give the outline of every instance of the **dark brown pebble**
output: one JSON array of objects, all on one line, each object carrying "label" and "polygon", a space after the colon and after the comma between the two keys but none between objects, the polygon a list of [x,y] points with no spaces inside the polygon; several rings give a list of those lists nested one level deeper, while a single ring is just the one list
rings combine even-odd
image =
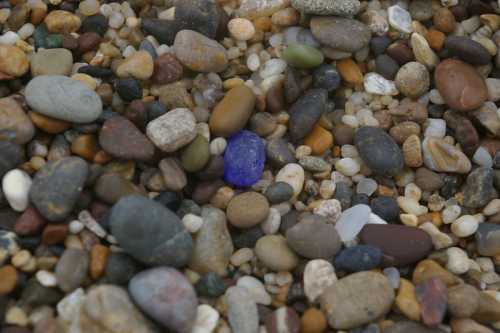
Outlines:
[{"label": "dark brown pebble", "polygon": [[281,111],[285,109],[286,106],[285,101],[283,89],[283,85],[280,83],[273,86],[269,89],[267,94],[266,97],[266,103],[268,111],[272,113],[276,113]]},{"label": "dark brown pebble", "polygon": [[38,235],[44,227],[46,223],[45,219],[40,214],[33,206],[29,206],[17,220],[14,226],[14,230],[18,236],[29,236]]},{"label": "dark brown pebble", "polygon": [[463,36],[448,36],[445,41],[445,48],[450,51],[451,55],[456,56],[462,60],[471,64],[476,65],[484,65],[489,64],[491,60],[491,56],[486,48],[479,43],[475,41],[470,38]]},{"label": "dark brown pebble", "polygon": [[399,63],[399,65],[403,65],[406,63],[414,60],[414,57],[412,49],[408,45],[407,41],[402,40],[398,40],[390,45],[389,46],[386,51],[387,54]]},{"label": "dark brown pebble", "polygon": [[166,53],[154,59],[154,70],[153,75],[151,78],[154,83],[159,84],[166,84],[174,82],[182,78],[183,72],[183,67],[182,65],[173,54]]},{"label": "dark brown pebble", "polygon": [[101,36],[98,34],[94,32],[88,32],[81,34],[78,38],[78,48],[79,52],[84,53],[93,50],[98,47],[100,42],[101,42]]},{"label": "dark brown pebble", "polygon": [[58,244],[64,242],[65,239],[68,233],[68,226],[65,224],[48,224],[44,229],[42,235],[42,243],[46,245],[53,245]]}]

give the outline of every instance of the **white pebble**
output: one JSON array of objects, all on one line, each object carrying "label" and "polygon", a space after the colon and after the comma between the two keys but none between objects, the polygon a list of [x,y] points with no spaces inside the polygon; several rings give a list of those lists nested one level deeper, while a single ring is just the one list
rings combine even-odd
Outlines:
[{"label": "white pebble", "polygon": [[419,228],[425,231],[431,238],[433,244],[436,250],[438,250],[450,247],[453,243],[453,241],[450,236],[445,233],[440,231],[435,225],[430,222],[426,222],[419,226]]},{"label": "white pebble", "polygon": [[481,147],[478,147],[472,158],[475,163],[479,165],[484,167],[491,168],[493,165],[493,160],[490,154],[484,147],[480,146]]},{"label": "white pebble", "polygon": [[79,213],[78,218],[81,223],[85,225],[85,227],[91,231],[100,238],[102,238],[106,237],[107,233],[105,229],[97,222],[87,210],[84,210]]},{"label": "white pebble", "polygon": [[281,216],[279,211],[275,208],[270,208],[269,213],[267,217],[261,224],[261,228],[264,233],[269,235],[271,234],[275,234],[279,230],[281,222]]},{"label": "white pebble", "polygon": [[241,248],[234,252],[230,258],[230,263],[234,266],[238,267],[245,263],[246,263],[252,260],[254,256],[253,250],[249,248]]},{"label": "white pebble", "polygon": [[342,123],[352,128],[356,128],[359,127],[359,122],[355,115],[343,115],[342,118]]},{"label": "white pebble", "polygon": [[457,219],[460,216],[461,212],[461,207],[458,205],[450,205],[445,208],[442,212],[442,218],[444,223],[447,224],[451,223]]},{"label": "white pebble", "polygon": [[116,29],[120,28],[124,23],[125,21],[125,17],[119,12],[113,12],[109,17],[108,24],[111,28]]},{"label": "white pebble", "polygon": [[305,173],[303,167],[296,163],[289,163],[282,168],[278,173],[275,179],[276,183],[281,181],[290,184],[294,190],[294,197],[298,196],[302,190],[304,182],[305,177]]},{"label": "white pebble", "polygon": [[458,237],[467,237],[473,235],[477,230],[478,226],[478,222],[474,216],[468,215],[463,215],[452,223],[451,226],[451,232]]},{"label": "white pebble", "polygon": [[353,176],[359,172],[361,167],[359,163],[355,160],[351,158],[343,158],[338,161],[337,161],[335,165],[335,169],[347,176]]},{"label": "white pebble", "polygon": [[388,279],[393,289],[398,289],[400,285],[400,273],[398,269],[394,267],[388,267],[383,270],[384,275],[385,275]]},{"label": "white pebble", "polygon": [[316,259],[308,262],[305,267],[303,277],[304,292],[306,296],[310,302],[314,302],[328,287],[334,283],[337,279],[333,265],[329,262],[325,260],[321,259]]},{"label": "white pebble", "polygon": [[210,143],[210,153],[213,155],[221,155],[225,150],[227,146],[227,142],[225,138],[221,137],[220,137],[213,139]]},{"label": "white pebble", "polygon": [[444,138],[446,134],[446,124],[445,120],[441,119],[429,118],[427,121],[427,126],[425,130],[424,135],[426,137],[431,137]]},{"label": "white pebble", "polygon": [[354,158],[359,156],[359,154],[356,147],[354,145],[346,144],[341,147],[341,153],[342,157],[346,158],[347,157]]},{"label": "white pebble", "polygon": [[406,33],[412,33],[412,19],[410,13],[406,10],[402,8],[398,5],[395,5],[388,8],[388,20],[390,25],[395,29],[401,32]]},{"label": "white pebble", "polygon": [[369,196],[371,196],[377,189],[378,185],[376,181],[370,178],[364,178],[360,181],[359,181],[356,187],[356,193],[361,194],[365,194]]},{"label": "white pebble", "polygon": [[250,70],[253,72],[257,71],[259,69],[260,65],[260,59],[258,55],[254,53],[253,53],[248,56],[246,64],[249,70]]},{"label": "white pebble", "polygon": [[250,20],[243,18],[233,18],[228,23],[228,31],[230,32],[231,36],[240,41],[246,41],[252,38],[255,34],[255,28],[253,24]]},{"label": "white pebble", "polygon": [[220,316],[218,312],[213,308],[209,305],[205,304],[200,304],[197,309],[197,313],[193,328],[192,327],[191,333],[210,333],[214,331],[217,326],[218,321]]},{"label": "white pebble", "polygon": [[188,231],[192,233],[195,233],[200,230],[200,229],[203,225],[204,222],[202,218],[196,215],[189,213],[182,218],[182,222]]},{"label": "white pebble", "polygon": [[35,27],[34,25],[30,23],[25,23],[17,32],[17,33],[22,40],[24,40],[30,37],[34,33]]},{"label": "white pebble", "polygon": [[46,287],[53,287],[57,286],[57,279],[54,273],[45,270],[41,270],[36,273],[36,277],[37,279],[40,284]]},{"label": "white pebble", "polygon": [[398,196],[397,201],[399,206],[404,212],[418,216],[425,214],[428,212],[428,208],[422,205],[420,205],[418,201],[414,199],[406,197]]},{"label": "white pebble", "polygon": [[318,206],[314,208],[313,213],[319,215],[326,217],[329,221],[331,223],[335,223],[340,217],[342,209],[341,206],[340,202],[336,199],[330,199],[328,200],[323,200]]},{"label": "white pebble", "polygon": [[256,278],[252,276],[244,276],[239,278],[236,284],[239,288],[240,287],[246,288],[250,295],[253,300],[258,304],[267,305],[271,304],[271,296],[267,292],[262,282]]},{"label": "white pebble", "polygon": [[83,288],[79,288],[67,295],[61,300],[57,304],[56,308],[60,319],[64,322],[69,323],[73,321],[79,314],[86,297]]},{"label": "white pebble", "polygon": [[70,233],[75,234],[79,234],[84,228],[85,227],[84,224],[77,220],[74,220],[69,223],[69,229]]},{"label": "white pebble", "polygon": [[466,273],[469,269],[470,265],[469,263],[469,259],[466,252],[461,249],[457,247],[451,247],[446,250],[447,255],[448,259],[446,267],[448,270],[454,274],[460,275]]},{"label": "white pebble", "polygon": [[264,79],[273,76],[280,74],[284,72],[287,66],[287,64],[284,60],[280,59],[271,59],[267,61],[266,61],[262,67],[260,69],[259,73],[260,77]]},{"label": "white pebble", "polygon": [[343,242],[348,242],[354,240],[362,229],[364,225],[368,223],[371,211],[371,209],[369,206],[362,204],[358,204],[342,212],[339,219],[335,225],[335,227],[340,237]]},{"label": "white pebble", "polygon": [[15,45],[16,43],[20,38],[18,34],[12,31],[8,31],[1,35],[0,38],[0,45]]},{"label": "white pebble", "polygon": [[420,188],[414,183],[410,183],[405,186],[404,195],[405,197],[410,198],[417,201],[420,201],[422,194],[422,192]]},{"label": "white pebble", "polygon": [[124,58],[128,58],[129,57],[137,52],[135,48],[131,45],[128,45],[124,50],[122,54]]},{"label": "white pebble", "polygon": [[377,95],[389,95],[393,96],[399,94],[399,92],[396,87],[394,81],[388,80],[381,75],[377,73],[372,72],[366,74],[364,78],[364,87],[366,92]]},{"label": "white pebble", "polygon": [[32,181],[29,175],[25,172],[19,169],[13,169],[5,174],[2,180],[2,188],[4,195],[12,209],[16,211],[20,212],[24,211],[27,207],[29,203],[29,193]]},{"label": "white pebble", "polygon": [[386,221],[376,214],[372,213],[370,213],[367,224],[388,224],[387,221]]},{"label": "white pebble", "polygon": [[100,6],[100,12],[103,16],[108,17],[113,13],[113,11],[112,7],[108,4],[104,4]]}]

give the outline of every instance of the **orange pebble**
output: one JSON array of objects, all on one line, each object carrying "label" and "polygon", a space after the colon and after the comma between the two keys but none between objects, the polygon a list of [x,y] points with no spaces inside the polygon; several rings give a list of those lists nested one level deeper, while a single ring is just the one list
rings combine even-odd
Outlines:
[{"label": "orange pebble", "polygon": [[308,146],[312,149],[312,154],[316,155],[320,155],[333,146],[333,135],[328,131],[322,127],[316,124],[311,132],[304,140],[304,144]]},{"label": "orange pebble", "polygon": [[255,19],[254,22],[253,22],[256,29],[259,30],[266,32],[270,31],[272,27],[272,22],[270,17],[265,16]]},{"label": "orange pebble", "polygon": [[0,295],[4,295],[8,294],[14,290],[16,286],[18,278],[17,270],[14,267],[10,265],[6,265],[6,266],[0,268]]},{"label": "orange pebble", "polygon": [[440,51],[443,47],[446,36],[443,32],[433,29],[429,29],[426,35],[426,38],[431,48],[437,51]]},{"label": "orange pebble", "polygon": [[57,134],[63,132],[71,127],[71,123],[53,118],[37,113],[33,112],[29,112],[29,116],[32,121],[35,125],[38,128],[45,132],[52,134]]},{"label": "orange pebble", "polygon": [[347,82],[355,85],[359,85],[363,83],[363,75],[360,68],[357,63],[350,58],[348,58],[337,61],[337,68],[343,80]]},{"label": "orange pebble", "polygon": [[301,333],[320,333],[326,330],[327,326],[327,322],[323,312],[316,308],[308,308],[304,313],[301,319]]},{"label": "orange pebble", "polygon": [[90,276],[95,280],[101,277],[104,273],[106,266],[109,254],[109,248],[101,244],[97,244],[92,247],[90,254]]},{"label": "orange pebble", "polygon": [[90,134],[86,134],[78,136],[73,142],[71,146],[71,150],[74,154],[79,156],[87,160],[92,161],[99,150],[97,140],[94,135]]}]

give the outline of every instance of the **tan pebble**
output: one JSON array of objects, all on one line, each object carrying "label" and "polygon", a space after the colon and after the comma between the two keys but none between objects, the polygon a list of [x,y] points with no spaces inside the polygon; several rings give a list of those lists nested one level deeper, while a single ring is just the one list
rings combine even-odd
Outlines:
[{"label": "tan pebble", "polygon": [[301,320],[301,333],[320,333],[325,331],[327,327],[327,322],[323,312],[316,308],[309,308],[303,313]]},{"label": "tan pebble", "polygon": [[440,172],[447,172],[468,173],[472,166],[470,161],[466,155],[455,146],[446,143],[444,139],[433,137],[427,137],[422,144],[423,158],[425,164],[429,169]]},{"label": "tan pebble", "polygon": [[110,251],[108,247],[103,245],[97,244],[92,247],[90,254],[90,276],[95,280],[99,279],[104,273]]},{"label": "tan pebble", "polygon": [[500,26],[500,16],[495,14],[482,14],[484,15],[480,15],[480,21],[487,26],[494,32],[498,30]]},{"label": "tan pebble", "polygon": [[7,312],[5,316],[5,322],[6,324],[15,325],[23,327],[27,326],[29,322],[29,319],[26,313],[22,308],[16,306],[12,306]]},{"label": "tan pebble", "polygon": [[438,278],[442,280],[446,285],[450,286],[454,285],[458,283],[458,278],[451,273],[445,269],[435,261],[430,259],[425,259],[417,264],[413,274],[412,280],[414,284],[418,284],[430,278]]},{"label": "tan pebble", "polygon": [[94,78],[87,74],[81,73],[76,73],[71,76],[72,79],[79,81],[86,85],[89,89],[94,90],[96,90],[97,86],[97,82]]},{"label": "tan pebble", "polygon": [[25,250],[21,250],[15,255],[13,257],[11,261],[14,266],[19,268],[20,267],[28,263],[32,256],[31,255],[29,251]]},{"label": "tan pebble", "polygon": [[413,33],[411,36],[410,43],[417,61],[425,65],[429,69],[433,69],[439,62],[439,58],[430,47],[426,39],[421,35],[417,33]]},{"label": "tan pebble", "polygon": [[415,287],[409,280],[401,278],[400,281],[400,286],[395,301],[396,306],[405,316],[411,320],[418,321],[420,320],[420,314],[421,310],[420,305],[416,297],[415,291]]},{"label": "tan pebble", "polygon": [[408,137],[404,142],[402,148],[405,164],[410,167],[415,167],[413,168],[419,167],[423,164],[422,149],[420,139],[417,135],[413,134]]},{"label": "tan pebble", "polygon": [[225,90],[229,90],[237,86],[244,84],[244,80],[238,77],[234,77],[236,78],[231,78],[224,81],[223,83],[223,87]]},{"label": "tan pebble", "polygon": [[27,57],[25,53],[19,48],[15,46],[7,45],[0,45],[0,74],[8,76],[17,77],[21,76],[27,72],[29,68],[29,62]]},{"label": "tan pebble", "polygon": [[348,58],[337,61],[337,69],[344,80],[349,83],[355,85],[359,85],[363,83],[363,75],[357,63],[351,58]]},{"label": "tan pebble", "polygon": [[245,41],[250,39],[254,36],[255,32],[255,28],[253,24],[250,20],[243,18],[233,18],[228,23],[228,29],[231,35],[236,39],[240,41]]},{"label": "tan pebble", "polygon": [[450,321],[451,330],[455,333],[492,333],[495,332],[486,326],[482,325],[475,321],[469,318],[452,318]]},{"label": "tan pebble", "polygon": [[122,78],[133,77],[140,80],[146,80],[152,76],[154,68],[154,64],[153,60],[151,56],[148,52],[144,51],[138,51],[133,54],[120,63],[116,69],[116,73],[118,77]]},{"label": "tan pebble", "polygon": [[232,198],[227,207],[226,214],[230,223],[235,226],[241,228],[248,228],[257,225],[265,219],[269,213],[269,204],[266,198],[262,194],[255,192],[245,192]]},{"label": "tan pebble", "polygon": [[73,14],[70,12],[62,10],[54,10],[47,15],[44,20],[48,30],[52,33],[70,33],[78,31],[81,25],[81,20],[78,16]]},{"label": "tan pebble", "polygon": [[17,284],[18,276],[17,271],[14,267],[10,265],[7,265],[0,268],[0,295],[4,295],[8,294],[14,290]]}]

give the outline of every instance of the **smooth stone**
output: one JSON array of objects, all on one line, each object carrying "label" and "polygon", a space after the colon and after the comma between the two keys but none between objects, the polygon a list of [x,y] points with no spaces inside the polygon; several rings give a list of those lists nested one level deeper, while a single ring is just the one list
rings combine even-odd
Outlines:
[{"label": "smooth stone", "polygon": [[447,305],[447,287],[445,283],[438,278],[430,278],[417,285],[415,289],[416,296],[421,306],[421,312],[422,322],[427,326],[434,327],[440,324],[443,320],[446,313]]},{"label": "smooth stone", "polygon": [[173,46],[175,54],[178,59],[183,65],[196,72],[220,72],[226,69],[228,62],[228,58],[226,50],[223,46],[216,41],[205,36],[193,30],[182,30],[177,33]]},{"label": "smooth stone", "polygon": [[367,324],[373,321],[389,312],[395,297],[395,293],[389,281],[383,274],[372,272],[359,272],[347,276],[339,280],[327,288],[320,299],[321,307],[326,314],[330,326],[336,329],[346,330]]},{"label": "smooth stone", "polygon": [[269,204],[266,198],[262,194],[255,192],[244,192],[246,193],[239,194],[235,196],[230,200],[226,209],[227,218],[232,225],[239,228],[250,228],[262,222],[269,214]]},{"label": "smooth stone", "polygon": [[173,152],[186,145],[196,137],[196,120],[190,109],[180,108],[172,110],[148,123],[146,130],[146,133],[149,139],[160,149],[165,152]]},{"label": "smooth stone", "polygon": [[182,78],[183,73],[183,69],[182,65],[173,54],[165,53],[158,57],[154,61],[154,70],[152,78],[151,78],[154,83],[159,84],[167,84],[172,83]]},{"label": "smooth stone", "polygon": [[444,139],[433,137],[427,137],[422,143],[422,147],[424,163],[429,169],[439,172],[451,172],[462,173],[464,174],[469,172],[472,166],[470,161],[465,154],[456,147],[447,143]]},{"label": "smooth stone", "polygon": [[122,175],[117,173],[105,173],[98,178],[94,186],[94,191],[97,197],[104,202],[108,204],[114,204],[124,197],[134,194],[142,194],[140,188]]},{"label": "smooth stone", "polygon": [[471,319],[465,319],[452,318],[450,321],[450,326],[453,331],[453,332],[460,333],[470,333],[474,332],[481,333],[493,333],[494,331],[488,327],[480,324],[475,321]]},{"label": "smooth stone", "polygon": [[146,161],[151,160],[155,152],[155,147],[147,137],[129,120],[121,116],[114,116],[104,122],[99,133],[99,143],[103,150],[115,157],[127,160],[137,160]]},{"label": "smooth stone", "polygon": [[35,128],[32,122],[18,102],[12,97],[0,98],[0,132],[7,132],[14,131],[14,141],[18,144],[26,144],[35,136]]},{"label": "smooth stone", "polygon": [[29,69],[30,66],[27,55],[19,47],[11,45],[0,45],[0,73],[4,75],[1,76],[16,77],[20,77],[26,73]]},{"label": "smooth stone", "polygon": [[120,78],[126,78],[131,77],[135,78],[139,80],[145,80],[149,79],[152,75],[154,70],[154,66],[153,59],[149,53],[145,51],[137,51],[128,57],[122,62],[118,66],[116,69],[116,75]]},{"label": "smooth stone", "polygon": [[166,20],[154,18],[150,18],[146,17],[141,22],[141,28],[147,33],[155,37],[157,41],[163,44],[171,45],[173,42],[178,31],[176,28],[177,23],[173,20]]},{"label": "smooth stone", "polygon": [[480,255],[485,256],[495,256],[500,254],[500,225],[491,223],[480,223],[476,233],[475,238],[477,245],[477,250]]},{"label": "smooth stone", "polygon": [[430,328],[423,325],[417,322],[411,321],[399,321],[390,326],[384,330],[384,333],[444,333],[444,331],[438,328]]},{"label": "smooth stone", "polygon": [[186,29],[194,30],[210,38],[215,38],[222,28],[221,26],[224,22],[223,18],[224,14],[217,2],[214,2],[210,0],[194,0],[187,2],[181,2],[175,3],[175,10],[174,19],[176,32]]},{"label": "smooth stone", "polygon": [[250,186],[256,183],[261,179],[266,159],[265,147],[262,139],[252,132],[244,130],[236,134],[229,138],[227,146],[224,153],[224,180],[229,183],[237,186],[244,187]]},{"label": "smooth stone", "polygon": [[471,111],[481,106],[488,98],[488,91],[484,80],[472,66],[459,60],[453,59],[446,59],[439,64],[436,68],[434,75],[436,86],[440,94],[448,106],[458,111]]},{"label": "smooth stone", "polygon": [[6,140],[0,140],[0,177],[3,177],[9,170],[13,169],[24,161],[25,155],[24,148],[20,145],[14,142]]},{"label": "smooth stone", "polygon": [[60,221],[64,219],[71,213],[79,198],[88,175],[89,171],[87,163],[82,159],[78,157],[66,157],[61,159],[49,162],[42,167],[34,176],[32,185],[30,191],[30,200],[40,213],[49,221]]},{"label": "smooth stone", "polygon": [[64,76],[42,75],[44,76],[37,76],[28,83],[25,89],[25,97],[29,106],[37,112],[50,117],[75,123],[87,123],[95,121],[102,114],[102,105],[101,98],[97,94],[82,83]]},{"label": "smooth stone", "polygon": [[412,264],[427,257],[433,249],[433,244],[429,235],[420,229],[401,225],[392,224],[382,225],[369,224],[364,226],[360,234],[361,243],[377,247],[382,250],[385,257],[384,260],[391,265],[401,267]]},{"label": "smooth stone", "polygon": [[213,272],[209,272],[200,278],[196,285],[195,285],[198,296],[211,297],[218,297],[225,293],[226,287],[223,278]]},{"label": "smooth stone", "polygon": [[455,318],[469,318],[475,313],[479,306],[480,293],[476,288],[470,285],[466,284],[462,284],[455,286],[448,289],[447,298],[447,304],[449,313]]},{"label": "smooth stone", "polygon": [[44,305],[56,305],[64,296],[63,292],[56,288],[50,287],[46,287],[40,284],[36,278],[30,278],[27,282],[22,291],[21,295],[19,299],[19,305],[33,307],[33,308]]},{"label": "smooth stone", "polygon": [[202,170],[208,162],[210,158],[209,142],[202,134],[198,134],[195,139],[188,144],[183,150],[181,154],[181,163],[184,169],[189,172],[196,172]]},{"label": "smooth stone", "polygon": [[397,73],[395,80],[396,87],[401,93],[408,97],[417,98],[424,94],[429,90],[430,82],[430,75],[426,67],[420,63],[416,62],[409,62],[402,66]]},{"label": "smooth stone", "polygon": [[258,279],[252,276],[246,275],[247,276],[240,277],[237,282],[235,286],[246,288],[249,293],[251,298],[258,304],[267,305],[271,305],[271,297],[266,290],[264,284]]},{"label": "smooth stone", "polygon": [[272,134],[276,130],[277,126],[277,121],[274,116],[269,113],[265,112],[258,112],[253,115],[250,119],[250,130],[255,133],[261,137],[265,137]]},{"label": "smooth stone", "polygon": [[431,192],[438,190],[444,186],[444,181],[442,176],[437,173],[426,168],[420,168],[416,170],[415,179],[415,184],[423,190]]},{"label": "smooth stone", "polygon": [[[123,198],[113,206],[109,218],[111,232],[123,249],[138,260],[147,265],[165,265],[179,267],[186,265],[189,261],[192,253],[193,243],[191,236],[177,216],[172,212],[159,203],[138,195],[132,195]],[[143,221],[139,225],[137,221]]]},{"label": "smooth stone", "polygon": [[359,204],[354,206],[343,211],[335,225],[335,227],[340,237],[343,242],[348,242],[354,240],[368,222],[371,211],[370,207],[363,204]]},{"label": "smooth stone", "polygon": [[479,208],[484,206],[493,199],[497,197],[498,194],[493,185],[494,174],[493,169],[485,167],[479,167],[471,172],[467,177],[464,192],[464,206],[471,208]]},{"label": "smooth stone", "polygon": [[310,259],[324,259],[331,260],[340,249],[342,245],[341,240],[333,224],[329,223],[327,219],[318,215],[310,215],[302,219],[292,227],[287,230],[286,235],[287,243],[295,252],[304,257]]},{"label": "smooth stone", "polygon": [[306,92],[293,104],[289,110],[290,117],[288,127],[290,137],[293,141],[297,141],[307,136],[312,130],[314,126],[321,116],[326,111],[327,95],[327,91],[323,89],[311,89]]},{"label": "smooth stone", "polygon": [[486,48],[479,43],[470,38],[463,36],[448,36],[445,41],[444,47],[452,54],[450,55],[456,56],[462,60],[473,65],[484,65],[489,64],[491,60],[491,56]]},{"label": "smooth stone", "polygon": [[296,159],[292,151],[289,146],[288,142],[283,139],[279,138],[280,139],[274,139],[267,142],[266,149],[266,157],[269,162],[276,167],[283,167],[288,164],[296,162]]},{"label": "smooth stone", "polygon": [[29,202],[29,193],[32,182],[32,180],[29,175],[25,172],[19,169],[13,169],[5,174],[2,180],[2,191],[5,198],[11,207],[14,211],[21,212],[25,211],[28,206]]},{"label": "smooth stone", "polygon": [[267,332],[272,333],[278,333],[282,332],[293,333],[300,333],[301,323],[299,316],[293,308],[284,306],[279,308],[270,314],[266,316],[265,325]]},{"label": "smooth stone", "polygon": [[398,63],[392,58],[385,54],[382,54],[377,56],[375,60],[376,72],[378,73],[388,80],[394,80],[395,77],[399,69],[400,68]]},{"label": "smooth stone", "polygon": [[293,188],[294,192],[295,199],[301,192],[303,188],[305,179],[305,173],[303,168],[298,164],[294,163],[290,163],[281,168],[276,176],[275,181],[278,182],[284,182],[289,184]]},{"label": "smooth stone", "polygon": [[55,273],[59,288],[68,293],[80,287],[86,277],[90,262],[88,253],[84,250],[72,248],[69,248],[64,251],[55,268]]},{"label": "smooth stone", "polygon": [[362,127],[356,131],[354,138],[354,143],[362,159],[370,169],[376,173],[384,175],[393,175],[399,173],[402,169],[404,164],[403,157],[401,150],[392,137],[387,134],[384,130],[374,127]]},{"label": "smooth stone", "polygon": [[455,285],[460,282],[458,278],[449,271],[442,267],[440,264],[433,260],[429,259],[424,259],[418,263],[413,272],[412,280],[414,284],[419,284],[429,279],[433,278],[437,278],[443,281],[448,287]]},{"label": "smooth stone", "polygon": [[105,271],[104,276],[104,280],[108,283],[119,285],[126,285],[130,280],[133,276],[141,270],[140,264],[127,254],[118,252],[110,252],[110,253],[107,259]]},{"label": "smooth stone", "polygon": [[143,91],[139,81],[132,78],[126,79],[120,79],[116,81],[115,86],[116,91],[121,98],[126,102],[130,102],[137,99],[141,99],[143,95]]},{"label": "smooth stone", "polygon": [[104,284],[91,288],[83,298],[83,302],[77,309],[79,316],[73,318],[71,326],[77,332],[130,333],[154,333],[158,330],[136,307],[125,289],[112,285]]},{"label": "smooth stone", "polygon": [[370,29],[364,24],[354,19],[338,17],[313,17],[310,23],[311,31],[314,36],[319,42],[337,50],[349,52],[355,52],[368,45],[371,35]]},{"label": "smooth stone", "polygon": [[[410,46],[413,51],[414,57],[418,62],[423,64],[430,70],[434,69],[439,63],[439,58],[436,54],[431,48],[426,38],[420,34],[416,32],[411,34],[410,42]],[[412,57],[408,57],[406,62],[413,60],[411,53],[407,55]],[[399,51],[403,51],[402,49]]]},{"label": "smooth stone", "polygon": [[22,214],[16,221],[14,227],[14,231],[17,235],[22,236],[32,236],[39,235],[46,223],[45,219],[38,212],[33,206],[28,206],[26,210]]},{"label": "smooth stone", "polygon": [[214,331],[219,321],[219,316],[220,318],[219,312],[209,305],[207,304],[203,304],[198,306],[196,320],[194,324],[193,328],[191,332],[196,333],[210,333]]},{"label": "smooth stone", "polygon": [[128,288],[131,297],[141,310],[168,329],[180,333],[189,333],[195,322],[198,302],[194,288],[182,273],[173,268],[167,267],[158,267],[143,271],[134,276],[130,282]]},{"label": "smooth stone", "polygon": [[273,271],[279,272],[282,271],[291,271],[299,264],[299,260],[295,253],[290,249],[285,238],[280,235],[267,235],[260,238],[257,242],[254,250],[257,257],[262,263],[266,267]]},{"label": "smooth stone", "polygon": [[394,5],[387,9],[388,16],[388,20],[391,27],[402,33],[410,33],[413,31],[412,24],[412,18],[409,12],[398,5]]},{"label": "smooth stone", "polygon": [[334,263],[335,268],[338,270],[350,272],[354,272],[367,271],[379,267],[382,261],[382,257],[383,253],[379,248],[373,246],[367,245],[355,245],[357,246],[350,247],[343,250],[336,256]]},{"label": "smooth stone", "polygon": [[68,11],[64,10],[53,10],[44,18],[44,22],[47,27],[48,31],[54,33],[72,33],[78,31],[81,26],[81,19],[76,15]]},{"label": "smooth stone", "polygon": [[49,75],[62,75],[66,76],[71,74],[71,70],[73,65],[73,58],[72,54],[69,50],[62,48],[54,48],[50,49],[41,49],[36,52],[31,59],[30,63],[31,67],[31,72],[32,76]]},{"label": "smooth stone", "polygon": [[229,90],[224,97],[215,107],[210,117],[209,124],[211,132],[216,136],[230,137],[244,128],[250,118],[255,106],[256,98],[252,90],[245,85],[240,85]]},{"label": "smooth stone", "polygon": [[355,0],[330,1],[328,0],[292,0],[291,5],[296,9],[307,14],[322,15],[347,16],[348,17],[357,14],[360,9],[361,5],[359,1]]},{"label": "smooth stone", "polygon": [[304,44],[291,44],[282,52],[282,58],[290,65],[297,68],[303,69],[307,69],[316,67],[323,63],[324,57],[322,53],[317,49]]},{"label": "smooth stone", "polygon": [[330,64],[323,64],[314,70],[313,75],[313,84],[314,88],[321,88],[326,90],[329,92],[335,91],[339,87],[341,82],[341,78],[339,74],[335,68]]},{"label": "smooth stone", "polygon": [[496,298],[491,295],[483,291],[479,295],[479,304],[478,308],[471,318],[476,321],[483,324],[491,324],[499,321],[500,317],[500,302],[498,302]]},{"label": "smooth stone", "polygon": [[259,318],[257,305],[246,288],[242,287],[234,286],[226,290],[225,299],[228,308],[228,317],[229,323],[234,332],[245,333],[254,333],[259,331]]},{"label": "smooth stone", "polygon": [[370,202],[370,206],[373,213],[377,215],[387,222],[398,222],[399,220],[400,209],[398,204],[396,200],[391,197],[387,197],[382,196],[375,198]]},{"label": "smooth stone", "polygon": [[293,196],[294,192],[292,187],[288,183],[282,182],[277,182],[270,185],[266,190],[264,194],[268,200],[271,204],[275,204],[283,202],[290,200]]},{"label": "smooth stone", "polygon": [[222,276],[226,275],[230,258],[234,250],[231,237],[227,228],[226,217],[223,211],[213,207],[207,206],[202,209],[201,217],[203,220],[203,225],[194,237],[193,252],[189,266],[190,268],[199,273],[205,274],[210,272],[214,272]]}]

